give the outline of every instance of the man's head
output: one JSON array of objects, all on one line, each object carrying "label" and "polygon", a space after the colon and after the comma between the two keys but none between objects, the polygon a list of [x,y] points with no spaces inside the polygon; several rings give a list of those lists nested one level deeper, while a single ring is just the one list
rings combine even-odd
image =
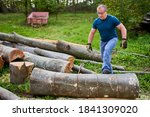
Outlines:
[{"label": "man's head", "polygon": [[107,14],[107,7],[106,6],[101,4],[101,6],[100,4],[97,8],[97,13],[100,19],[104,20],[105,18],[106,20]]}]

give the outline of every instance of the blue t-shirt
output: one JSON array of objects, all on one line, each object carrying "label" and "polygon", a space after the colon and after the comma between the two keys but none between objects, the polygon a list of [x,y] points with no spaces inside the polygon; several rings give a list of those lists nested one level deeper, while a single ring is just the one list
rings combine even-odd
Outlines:
[{"label": "blue t-shirt", "polygon": [[117,35],[116,29],[115,29],[118,24],[119,26],[120,22],[116,17],[111,15],[107,15],[106,19],[105,20],[99,19],[101,18],[97,18],[94,20],[93,27],[94,29],[98,29],[99,32],[101,37],[101,40],[105,42],[110,40],[111,39],[115,37],[119,37]]}]

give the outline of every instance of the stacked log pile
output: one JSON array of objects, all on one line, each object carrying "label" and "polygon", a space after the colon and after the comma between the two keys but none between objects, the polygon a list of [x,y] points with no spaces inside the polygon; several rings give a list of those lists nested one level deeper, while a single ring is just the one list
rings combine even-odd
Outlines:
[{"label": "stacked log pile", "polygon": [[[3,66],[3,61],[10,63],[10,82],[15,84],[19,84],[24,83],[28,76],[30,79],[31,94],[36,95],[46,95],[65,96],[78,97],[82,97],[89,98],[87,97],[101,98],[105,97],[114,98],[131,98],[133,99],[138,97],[139,89],[139,83],[137,79],[135,74],[120,74],[116,75],[110,74],[109,75],[97,74],[93,71],[87,69],[82,66],[75,65],[73,61],[77,58],[83,61],[85,61],[81,59],[85,59],[99,63],[102,61],[99,52],[95,51],[90,51],[92,52],[87,51],[86,46],[67,42],[63,41],[46,41],[25,37],[21,35],[14,33],[12,34],[0,33],[0,53],[1,57],[0,61],[0,65]],[[120,70],[124,70],[123,66],[117,66],[113,65],[113,67]],[[27,70],[29,66],[24,64],[28,62],[32,64],[29,71]],[[85,73],[83,74],[69,74],[73,70],[79,73]],[[32,72],[33,66],[36,67]],[[31,73],[31,78],[30,76]]]},{"label": "stacked log pile", "polygon": [[142,23],[141,21],[140,25],[143,30],[146,30],[150,32],[150,12],[148,12],[144,17]]}]

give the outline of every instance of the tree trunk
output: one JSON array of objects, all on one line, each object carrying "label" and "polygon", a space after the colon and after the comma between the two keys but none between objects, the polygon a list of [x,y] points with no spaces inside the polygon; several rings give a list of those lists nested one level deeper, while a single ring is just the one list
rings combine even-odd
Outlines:
[{"label": "tree trunk", "polygon": [[67,61],[70,61],[71,64],[75,63],[74,62],[74,57],[70,55],[57,52],[49,51],[37,48],[35,48],[34,52],[39,55],[51,58],[60,59]]},{"label": "tree trunk", "polygon": [[29,62],[11,62],[9,68],[10,66],[10,82],[14,84],[21,84],[25,83],[25,82],[31,73],[34,66],[34,64]]},{"label": "tree trunk", "polygon": [[89,74],[94,74],[95,72],[87,69],[81,66],[75,65],[73,66],[73,70],[78,72],[79,73],[83,73],[86,74],[84,73]]},{"label": "tree trunk", "polygon": [[42,68],[47,70],[59,72],[71,72],[71,70],[73,66],[74,65],[70,63],[70,62],[58,59],[56,59],[48,58],[36,55],[30,54],[32,53],[24,52],[25,56],[23,59],[23,60],[27,61],[32,62],[34,63],[36,67]]},{"label": "tree trunk", "polygon": [[0,45],[0,53],[5,61],[10,63],[11,62],[17,59],[20,59],[24,57],[24,55],[22,51],[16,48],[13,48],[2,45]]},{"label": "tree trunk", "polygon": [[15,43],[19,43],[30,46],[35,47],[37,47],[48,50],[57,51],[56,46],[55,44],[44,42],[39,41],[31,38],[25,37],[15,33],[12,34],[0,33],[0,40],[5,41],[14,42]]},{"label": "tree trunk", "polygon": [[11,92],[1,87],[0,88],[0,99],[7,100],[19,100],[20,98]]},{"label": "tree trunk", "polygon": [[4,64],[5,61],[3,59],[1,55],[0,56],[0,70],[3,68]]},{"label": "tree trunk", "polygon": [[138,97],[139,91],[139,83],[137,78],[135,74],[87,74],[76,74],[58,73],[40,69],[38,68],[34,68],[30,79],[31,93],[34,95],[48,95],[61,96],[65,96],[85,98],[101,98],[105,97],[110,98],[119,98],[134,99]]},{"label": "tree trunk", "polygon": [[21,44],[12,43],[7,41],[3,41],[2,43],[1,41],[1,44],[7,46],[15,48],[17,48],[22,51],[28,52],[34,54],[36,54],[34,51],[35,48],[33,47],[31,47]]},{"label": "tree trunk", "polygon": [[62,53],[50,51],[49,49],[49,51],[47,50],[37,48],[31,47],[25,45],[12,43],[10,42],[3,41],[2,43],[1,41],[2,44],[8,46],[18,48],[20,50],[31,53],[33,54],[42,56],[50,58],[61,59],[67,61],[71,62],[69,63],[72,64],[74,63],[74,57],[70,55]]},{"label": "tree trunk", "polygon": [[57,44],[55,45],[57,45],[57,49],[62,52],[65,53],[72,55],[75,57],[83,59],[87,59],[97,61],[102,61],[100,55],[101,54],[96,51],[90,51],[92,52],[87,51],[87,48],[85,46],[77,44],[69,43],[64,41],[60,41],[60,39]]}]

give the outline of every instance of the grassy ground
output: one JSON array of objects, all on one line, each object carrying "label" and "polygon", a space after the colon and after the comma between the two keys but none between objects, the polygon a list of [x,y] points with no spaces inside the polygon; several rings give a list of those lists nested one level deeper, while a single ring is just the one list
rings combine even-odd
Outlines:
[{"label": "grassy ground", "polygon": [[[87,42],[88,35],[92,25],[93,20],[98,16],[96,14],[88,13],[80,13],[78,14],[60,14],[56,19],[56,16],[50,15],[48,25],[42,27],[36,28],[31,27],[26,25],[25,22],[25,18],[23,14],[0,14],[0,32],[10,33],[12,32],[16,32],[22,35],[35,38],[44,38],[49,39],[64,40],[81,44],[86,44]],[[135,55],[130,54],[133,53],[137,53],[142,54],[148,56],[150,56],[150,34],[142,32],[141,33],[137,32],[135,37],[135,33],[130,33],[130,35],[128,35],[128,48],[125,50],[123,50],[119,47],[120,41],[119,39],[117,46],[114,50],[121,51],[114,54],[113,53],[112,60],[112,64],[121,65],[126,67],[126,70],[137,71],[149,71],[150,73],[150,62],[149,58],[142,57]],[[22,97],[26,97],[33,98],[29,93],[29,82],[23,85],[13,85],[9,83],[9,72],[8,65],[6,65],[4,69],[0,71],[0,86],[1,86],[8,89]],[[137,75],[138,78],[140,83],[140,99],[150,99],[150,74],[148,75]],[[88,64],[90,63],[86,64],[85,63],[85,67],[90,69],[98,73],[100,73],[101,69],[101,65]],[[93,42],[92,45],[94,49],[99,50],[99,35],[97,31]],[[56,97],[44,96],[46,97],[38,97],[36,98],[52,99],[56,99]],[[76,64],[81,64],[77,61],[75,61]]]}]

